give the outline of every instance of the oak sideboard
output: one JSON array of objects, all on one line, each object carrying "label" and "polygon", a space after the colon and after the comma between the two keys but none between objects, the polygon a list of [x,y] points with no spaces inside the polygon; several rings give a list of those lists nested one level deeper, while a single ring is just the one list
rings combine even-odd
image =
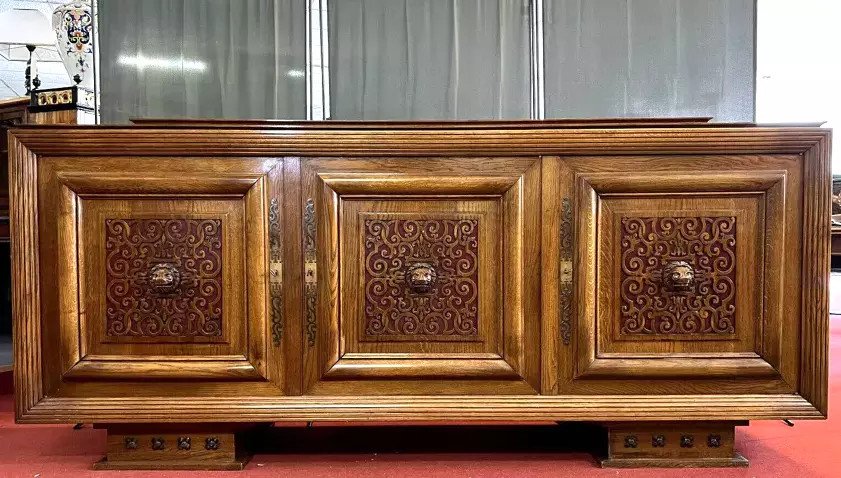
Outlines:
[{"label": "oak sideboard", "polygon": [[93,423],[108,429],[107,455],[98,468],[241,468],[243,434],[260,424],[284,421],[525,421],[592,422],[605,425],[607,446],[603,466],[746,466],[734,447],[734,427],[763,419],[822,419],[827,413],[828,308],[831,184],[828,129],[714,124],[688,120],[403,123],[148,121],[126,127],[23,126],[9,133],[16,413],[19,423]]}]

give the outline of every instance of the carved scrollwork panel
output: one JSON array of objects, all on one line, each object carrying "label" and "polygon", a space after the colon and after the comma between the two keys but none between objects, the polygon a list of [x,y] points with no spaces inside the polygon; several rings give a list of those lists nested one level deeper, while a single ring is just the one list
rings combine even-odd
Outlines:
[{"label": "carved scrollwork panel", "polygon": [[390,218],[365,219],[363,226],[365,280],[364,285],[365,336],[370,340],[389,338],[400,340],[422,339],[427,340],[468,339],[478,337],[479,293],[479,219],[450,219]]},{"label": "carved scrollwork panel", "polygon": [[305,206],[303,223],[304,233],[305,272],[304,276],[305,282],[305,300],[306,328],[307,342],[310,347],[314,346],[316,342],[317,324],[316,310],[317,288],[317,251],[316,246],[317,236],[315,206],[313,198],[308,198]]},{"label": "carved scrollwork panel", "polygon": [[572,207],[569,198],[564,198],[562,202],[562,212],[560,232],[560,278],[559,278],[561,302],[560,319],[560,333],[562,341],[564,345],[569,345],[572,337],[572,311],[573,289],[573,220]]},{"label": "carved scrollwork panel", "polygon": [[222,337],[222,221],[218,219],[158,219],[144,218],[140,219],[105,219],[106,335],[112,337],[193,337]]},{"label": "carved scrollwork panel", "polygon": [[282,238],[281,234],[279,202],[278,198],[271,198],[269,208],[269,237],[270,259],[270,289],[271,329],[272,341],[275,346],[279,346],[282,338],[283,330],[283,292],[282,269]]},{"label": "carved scrollwork panel", "polygon": [[724,336],[735,334],[736,242],[736,217],[622,217],[620,223],[621,272],[619,334],[626,336],[664,335],[689,338],[697,334]]}]

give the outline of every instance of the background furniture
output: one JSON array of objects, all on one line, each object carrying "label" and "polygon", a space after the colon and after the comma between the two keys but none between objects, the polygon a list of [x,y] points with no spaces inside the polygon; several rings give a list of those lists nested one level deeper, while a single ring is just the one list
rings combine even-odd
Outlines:
[{"label": "background furniture", "polygon": [[772,128],[711,125],[699,122],[649,124],[598,122],[335,123],[171,122],[122,128],[22,127],[12,133],[11,157],[14,289],[17,419],[23,423],[92,422],[109,429],[107,457],[100,468],[241,468],[243,437],[254,424],[306,420],[546,420],[599,422],[607,428],[606,466],[739,466],[748,463],[734,452],[734,427],[759,419],[817,419],[826,415],[830,196],[829,131],[817,128]]},{"label": "background furniture", "polygon": [[10,256],[8,157],[7,130],[15,126],[26,124],[82,124],[95,122],[92,106],[92,98],[79,98],[78,91],[75,87],[39,90],[29,98],[17,98],[0,101],[0,371],[11,369],[12,365],[11,271]]},{"label": "background furniture", "polygon": [[0,101],[0,372],[11,370],[12,364],[12,327],[11,304],[11,280],[9,212],[8,154],[7,131],[10,127],[27,122],[28,118],[27,107],[29,103],[29,98],[16,98]]},{"label": "background furniture", "polygon": [[[835,263],[835,259],[837,256],[841,256],[841,177],[834,175],[832,183],[832,222],[831,233],[832,237],[831,242],[831,253],[833,257],[833,263]],[[833,265],[833,269],[837,266]]]}]

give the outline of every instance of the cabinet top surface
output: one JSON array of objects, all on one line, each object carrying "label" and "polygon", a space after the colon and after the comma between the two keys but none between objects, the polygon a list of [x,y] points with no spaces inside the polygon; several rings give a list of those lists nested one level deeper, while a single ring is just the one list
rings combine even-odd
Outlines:
[{"label": "cabinet top surface", "polygon": [[[423,121],[343,121],[249,120],[185,119],[141,118],[131,119],[132,124],[146,126],[233,128],[310,129],[416,129],[543,129],[576,128],[633,127],[680,127],[709,125],[712,117],[684,117],[682,118],[597,118],[534,120],[475,120]],[[747,123],[737,123],[725,124],[719,125],[744,126]]]},{"label": "cabinet top surface", "polygon": [[38,126],[22,125],[11,129],[12,147],[16,143],[34,154],[93,156],[109,155],[128,156],[276,156],[283,155],[310,156],[511,156],[536,155],[733,154],[801,154],[818,144],[828,144],[831,130],[799,125],[770,125],[708,123],[708,118],[652,119],[617,119],[518,121],[407,122],[271,121],[159,120],[137,120],[135,125],[83,126],[60,125]]}]

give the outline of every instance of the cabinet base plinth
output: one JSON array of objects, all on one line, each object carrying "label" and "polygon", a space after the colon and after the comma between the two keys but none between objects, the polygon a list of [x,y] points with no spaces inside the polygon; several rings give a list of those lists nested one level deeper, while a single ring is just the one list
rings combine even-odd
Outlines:
[{"label": "cabinet base plinth", "polygon": [[242,432],[215,429],[199,426],[149,426],[133,428],[121,426],[114,428],[109,426],[106,444],[106,456],[92,467],[97,470],[242,470],[250,457],[245,451]]},{"label": "cabinet base plinth", "polygon": [[601,466],[607,468],[638,468],[651,467],[674,468],[703,467],[747,467],[750,462],[734,450],[735,426],[747,424],[743,422],[704,423],[692,422],[664,422],[662,423],[615,423],[606,425],[608,442],[607,457],[599,459]]},{"label": "cabinet base plinth", "polygon": [[93,464],[93,470],[170,470],[193,471],[239,471],[243,470],[249,459],[248,457],[227,462],[184,460],[179,461],[173,460],[149,461],[109,461],[107,457],[103,457],[100,461]]},{"label": "cabinet base plinth", "polygon": [[701,458],[691,459],[669,458],[632,458],[600,459],[600,465],[604,468],[714,468],[737,467],[749,467],[749,461],[737,452],[732,458]]}]

